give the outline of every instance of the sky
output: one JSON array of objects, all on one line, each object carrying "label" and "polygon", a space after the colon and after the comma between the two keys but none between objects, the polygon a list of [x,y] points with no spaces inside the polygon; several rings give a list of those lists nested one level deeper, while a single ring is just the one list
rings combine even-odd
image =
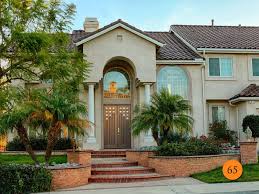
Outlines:
[{"label": "sky", "polygon": [[259,0],[65,0],[66,2],[75,4],[77,8],[77,11],[72,29],[83,29],[83,24],[85,17],[97,17],[101,27],[110,23],[118,19],[121,19],[142,30],[151,31],[168,31],[171,24],[198,24],[202,25],[211,24],[211,20],[214,19],[216,25],[237,25],[250,26],[252,25],[259,26]]}]

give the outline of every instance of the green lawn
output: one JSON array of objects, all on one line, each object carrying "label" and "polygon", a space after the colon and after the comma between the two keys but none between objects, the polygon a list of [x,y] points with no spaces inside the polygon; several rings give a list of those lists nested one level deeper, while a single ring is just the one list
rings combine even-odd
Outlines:
[{"label": "green lawn", "polygon": [[218,183],[237,182],[242,182],[255,181],[259,181],[259,162],[258,164],[254,164],[246,165],[243,166],[243,173],[241,177],[237,180],[235,181],[231,181],[225,178],[222,173],[222,168],[218,168],[214,170],[207,172],[196,174],[192,175],[192,177],[204,182],[209,183]]},{"label": "green lawn", "polygon": [[[12,163],[19,164],[34,164],[33,160],[27,155],[16,155],[0,154],[0,164],[8,164]],[[60,163],[65,163],[67,162],[67,158],[66,155],[54,155],[56,156],[52,156],[50,160],[51,162]],[[44,163],[44,157],[43,155],[39,155],[38,157],[37,155],[38,160],[42,163]]]}]

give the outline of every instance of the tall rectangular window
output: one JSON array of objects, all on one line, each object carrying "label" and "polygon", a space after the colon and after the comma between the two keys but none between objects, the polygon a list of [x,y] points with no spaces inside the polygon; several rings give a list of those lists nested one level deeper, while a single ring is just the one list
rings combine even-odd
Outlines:
[{"label": "tall rectangular window", "polygon": [[259,58],[257,59],[252,59],[252,66],[253,76],[259,76]]},{"label": "tall rectangular window", "polygon": [[213,106],[212,109],[212,122],[214,123],[216,121],[224,121],[225,119],[225,107],[223,106]]},{"label": "tall rectangular window", "polygon": [[232,58],[209,58],[209,76],[229,77],[233,76],[233,63]]}]

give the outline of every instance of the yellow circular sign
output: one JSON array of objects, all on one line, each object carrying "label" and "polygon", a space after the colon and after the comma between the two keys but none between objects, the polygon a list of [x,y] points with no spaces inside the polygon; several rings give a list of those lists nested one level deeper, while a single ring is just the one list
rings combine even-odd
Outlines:
[{"label": "yellow circular sign", "polygon": [[232,180],[237,180],[242,175],[243,171],[243,169],[241,163],[236,160],[228,160],[228,161],[224,163],[222,170],[223,174],[227,179]]}]

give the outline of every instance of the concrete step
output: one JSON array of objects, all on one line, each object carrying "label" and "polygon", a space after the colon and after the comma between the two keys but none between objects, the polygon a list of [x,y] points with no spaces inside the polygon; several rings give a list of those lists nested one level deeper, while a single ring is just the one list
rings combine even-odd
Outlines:
[{"label": "concrete step", "polygon": [[110,168],[123,167],[136,166],[139,164],[136,162],[120,161],[108,162],[104,160],[105,161],[98,161],[92,162],[92,168]]},{"label": "concrete step", "polygon": [[90,153],[95,154],[126,154],[126,150],[101,150],[97,151],[93,151]]},{"label": "concrete step", "polygon": [[163,179],[168,178],[173,176],[158,175],[160,174],[154,173],[149,173],[147,174],[138,174],[120,175],[93,175],[89,178],[89,182],[92,183],[124,183],[131,182],[146,181],[159,179]]},{"label": "concrete step", "polygon": [[126,157],[126,154],[124,153],[99,153],[97,154],[91,154],[92,158],[117,158]]},{"label": "concrete step", "polygon": [[145,167],[139,166],[132,166],[128,167],[124,167],[104,168],[92,168],[92,175],[112,175],[135,174],[142,174],[149,173],[153,173],[156,171],[152,168]]}]

